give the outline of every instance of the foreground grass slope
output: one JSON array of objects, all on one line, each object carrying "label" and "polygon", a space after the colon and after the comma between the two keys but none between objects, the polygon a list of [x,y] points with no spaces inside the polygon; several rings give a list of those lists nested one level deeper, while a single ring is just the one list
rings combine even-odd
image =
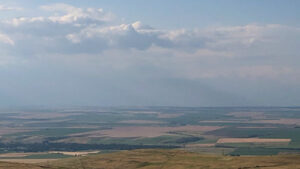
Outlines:
[{"label": "foreground grass slope", "polygon": [[300,168],[300,155],[288,155],[266,156],[243,156],[239,157],[208,155],[204,155],[177,150],[136,150],[132,151],[125,151],[116,153],[96,155],[92,155],[84,157],[66,159],[39,164],[19,164],[0,162],[0,169],[41,169],[45,168],[52,169],[133,169],[137,168],[144,169],[173,169],[204,168],[228,169],[230,168],[234,169],[241,168],[258,168],[287,169],[294,168],[292,169]]}]

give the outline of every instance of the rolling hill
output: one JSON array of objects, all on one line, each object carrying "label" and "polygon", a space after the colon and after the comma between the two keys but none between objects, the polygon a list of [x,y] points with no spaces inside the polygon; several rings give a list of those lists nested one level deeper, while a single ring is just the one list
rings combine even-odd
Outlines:
[{"label": "rolling hill", "polygon": [[133,169],[137,168],[144,169],[175,169],[200,168],[231,169],[229,168],[236,169],[264,168],[281,169],[300,168],[300,155],[287,155],[265,156],[227,156],[200,154],[177,150],[134,150],[132,151],[125,151],[107,154],[90,155],[88,156],[64,159],[45,163],[33,164],[10,163],[6,162],[0,162],[0,168],[7,169],[80,169]]}]

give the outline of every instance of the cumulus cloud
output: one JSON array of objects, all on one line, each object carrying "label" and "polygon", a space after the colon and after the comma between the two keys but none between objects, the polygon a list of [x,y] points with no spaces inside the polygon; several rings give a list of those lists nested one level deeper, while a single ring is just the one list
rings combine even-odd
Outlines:
[{"label": "cumulus cloud", "polygon": [[[300,27],[274,24],[249,24],[237,26],[223,26],[194,29],[185,28],[164,30],[160,28],[156,28],[139,21],[131,23],[121,22],[110,13],[100,8],[82,8],[60,3],[56,4],[41,6],[39,10],[43,10],[40,16],[37,11],[35,16],[25,16],[13,18],[0,18],[0,69],[1,77],[7,77],[2,81],[9,81],[9,83],[1,84],[4,91],[16,92],[16,96],[21,98],[28,97],[20,102],[32,99],[32,102],[38,101],[35,97],[45,98],[45,102],[60,102],[60,96],[65,95],[64,99],[72,103],[74,98],[78,98],[77,102],[82,103],[81,96],[85,96],[84,101],[97,104],[99,97],[101,102],[109,103],[119,99],[119,103],[130,98],[133,104],[142,100],[150,100],[156,103],[163,103],[171,105],[175,103],[192,103],[196,105],[199,100],[205,102],[209,97],[211,105],[215,105],[216,100],[222,103],[242,100],[235,96],[241,94],[246,95],[255,93],[255,89],[250,84],[265,82],[266,89],[270,89],[270,93],[275,93],[283,88],[274,86],[274,84],[285,84],[299,86],[300,72],[299,65]],[[0,6],[0,10],[13,10],[6,7]],[[224,99],[218,100],[220,93]],[[122,98],[120,93],[125,93]],[[21,80],[19,73],[23,75]],[[31,93],[37,93],[34,97]],[[252,88],[252,92],[247,91]]]},{"label": "cumulus cloud", "polygon": [[85,9],[81,8],[77,8],[73,6],[65,4],[56,4],[52,5],[48,5],[40,7],[44,10],[52,12],[57,12],[55,16],[51,16],[47,18],[53,22],[56,22],[64,24],[65,23],[72,23],[76,22],[77,24],[82,22],[83,23],[91,22],[91,23],[108,21],[111,20],[111,14],[107,13],[104,12],[103,9],[99,8],[89,8]]},{"label": "cumulus cloud", "polygon": [[[65,4],[57,4],[41,6],[40,8],[46,11],[48,15],[44,16],[22,17],[2,20],[0,26],[1,33],[0,36],[0,42],[11,46],[0,46],[1,49],[11,56],[31,58],[40,58],[44,56],[83,55],[87,58],[102,57],[104,53],[113,51],[121,55],[140,55],[135,58],[148,56],[145,62],[149,65],[155,67],[160,67],[175,74],[183,77],[198,78],[204,78],[232,76],[237,76],[242,78],[266,76],[275,77],[283,73],[290,74],[297,71],[283,69],[282,66],[289,67],[293,62],[291,58],[298,58],[298,52],[297,51],[300,44],[300,29],[296,27],[272,24],[261,25],[257,24],[251,24],[240,26],[226,26],[212,27],[201,29],[182,29],[166,30],[160,29],[144,24],[140,21],[132,23],[116,23],[112,14],[100,8],[80,8]],[[270,65],[273,67],[255,67],[258,65]],[[216,65],[215,68],[206,65]],[[281,58],[290,58],[284,60]]]},{"label": "cumulus cloud", "polygon": [[96,43],[105,43],[108,48],[115,48],[128,49],[133,48],[143,50],[147,49],[153,45],[163,46],[170,43],[170,41],[159,37],[162,33],[161,31],[152,29],[149,27],[142,25],[139,21],[131,24],[124,24],[113,26],[102,27],[100,26],[92,27],[88,27],[84,29],[77,33],[70,34],[65,37],[73,43],[79,43],[83,44],[92,41]]},{"label": "cumulus cloud", "polygon": [[12,45],[14,45],[14,41],[7,35],[3,34],[0,33],[0,42]]}]

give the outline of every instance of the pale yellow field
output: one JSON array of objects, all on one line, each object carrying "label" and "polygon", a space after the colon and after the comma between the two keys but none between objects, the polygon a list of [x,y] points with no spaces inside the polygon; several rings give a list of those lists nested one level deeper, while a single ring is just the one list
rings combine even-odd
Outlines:
[{"label": "pale yellow field", "polygon": [[270,139],[254,138],[222,138],[218,140],[217,143],[287,143],[291,141],[291,139]]},{"label": "pale yellow field", "polygon": [[23,157],[35,154],[36,153],[6,153],[4,154],[0,154],[0,158],[8,158],[19,157]]},{"label": "pale yellow field", "polygon": [[101,151],[86,151],[82,152],[84,151],[74,152],[59,151],[51,151],[47,153],[52,153],[57,154],[57,153],[66,155],[77,156],[84,156],[90,154],[96,154],[100,152]]},{"label": "pale yellow field", "polygon": [[4,159],[0,159],[0,161],[8,162],[25,163],[37,163],[48,162],[53,161],[58,159],[14,159],[16,158],[20,158],[32,155],[45,154],[61,154],[73,156],[85,156],[91,154],[96,154],[100,152],[101,151],[88,151],[74,152],[56,151],[49,151],[51,152],[37,153],[10,153],[0,154],[0,158],[6,158]]}]

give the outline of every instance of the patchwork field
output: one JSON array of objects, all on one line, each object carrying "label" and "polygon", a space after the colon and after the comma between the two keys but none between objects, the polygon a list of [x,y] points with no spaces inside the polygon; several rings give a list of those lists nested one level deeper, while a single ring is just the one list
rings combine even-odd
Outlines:
[{"label": "patchwork field", "polygon": [[[230,156],[255,155],[298,154],[300,149],[300,109],[295,107],[240,107],[236,108],[208,107],[204,108],[190,107],[112,107],[106,108],[88,107],[82,108],[39,109],[35,108],[13,109],[8,109],[0,110],[0,160],[23,160],[34,159],[38,160],[66,158],[71,157],[76,151],[80,156],[87,152],[95,152],[106,153],[124,150],[161,148],[166,149],[179,149],[187,151],[208,154],[228,155]],[[46,153],[55,151],[54,155],[37,155],[33,153]],[[8,157],[15,153],[20,153],[18,157]],[[23,153],[31,153],[30,156],[22,154]]]}]

